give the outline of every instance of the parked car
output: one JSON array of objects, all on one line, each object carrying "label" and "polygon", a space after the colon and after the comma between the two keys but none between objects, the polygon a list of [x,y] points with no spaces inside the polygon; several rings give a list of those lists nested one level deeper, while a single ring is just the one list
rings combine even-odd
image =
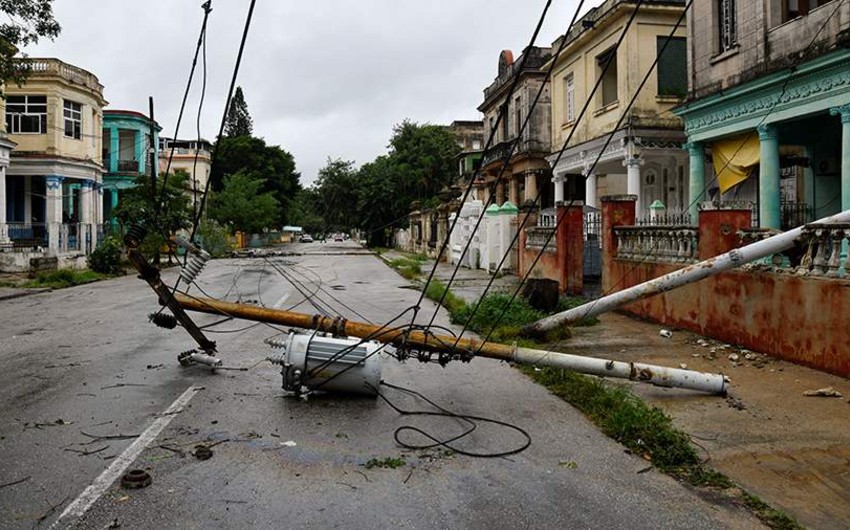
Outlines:
[{"label": "parked car", "polygon": [[336,242],[340,242],[344,241],[344,236],[341,234],[335,234],[334,237],[334,241]]},{"label": "parked car", "polygon": [[311,243],[314,241],[313,238],[310,234],[305,234],[300,237],[299,241],[303,243]]}]

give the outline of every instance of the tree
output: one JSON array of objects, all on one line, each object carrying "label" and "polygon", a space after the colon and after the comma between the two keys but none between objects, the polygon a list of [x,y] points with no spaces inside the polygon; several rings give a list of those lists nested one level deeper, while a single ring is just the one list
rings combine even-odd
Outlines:
[{"label": "tree", "polygon": [[267,145],[263,139],[248,136],[220,137],[217,147],[216,161],[211,176],[211,185],[214,191],[222,191],[225,176],[242,173],[262,181],[261,191],[272,193],[278,204],[278,209],[276,214],[277,224],[286,224],[291,203],[300,188],[300,175],[297,171],[293,156],[279,146]]},{"label": "tree", "polygon": [[399,192],[403,195],[405,200],[424,200],[434,196],[444,187],[449,186],[456,171],[455,158],[461,151],[454,133],[446,127],[428,124],[420,125],[405,119],[401,124],[394,126],[393,135],[390,141],[390,154],[396,167],[400,187]]},{"label": "tree", "polygon": [[[8,20],[0,25],[0,84],[13,82],[20,85],[31,71],[31,64],[27,60],[14,57],[21,47],[36,43],[41,36],[52,39],[59,35],[61,28],[60,24],[54,19],[52,9],[52,0],[0,0],[0,10]],[[0,88],[0,97],[4,94]]]},{"label": "tree", "polygon": [[270,192],[262,193],[263,180],[245,172],[239,172],[225,177],[222,191],[213,195],[209,215],[214,219],[231,227],[235,230],[251,233],[261,232],[265,228],[274,227],[277,223],[278,202]]},{"label": "tree", "polygon": [[[160,249],[170,235],[191,226],[192,216],[189,198],[184,191],[190,175],[183,170],[178,170],[165,181],[164,177],[160,176],[157,183],[157,201],[154,201],[151,191],[151,177],[143,175],[137,177],[135,186],[122,192],[119,202],[114,214],[125,230],[136,223],[147,227],[148,234],[142,245],[142,251],[158,262]],[[159,198],[164,185],[165,190],[161,204]]]},{"label": "tree", "polygon": [[401,217],[404,221],[405,214],[409,212],[409,202],[403,205],[396,197],[396,170],[391,157],[381,155],[373,162],[364,164],[358,172],[358,200],[357,207],[360,225],[366,233],[366,238],[371,246],[386,246],[387,238],[387,231],[391,229],[394,221]]},{"label": "tree", "polygon": [[237,87],[230,103],[225,124],[224,134],[229,137],[248,136],[252,136],[253,122],[248,110],[241,87]]},{"label": "tree", "polygon": [[318,178],[315,186],[320,197],[318,214],[322,216],[326,222],[328,230],[347,230],[358,225],[359,212],[357,208],[358,198],[357,173],[354,168],[354,162],[341,159],[328,159],[326,166],[319,171]]},{"label": "tree", "polygon": [[326,230],[326,222],[323,217],[319,214],[321,200],[318,191],[313,188],[300,189],[291,204],[289,215],[289,224],[300,226],[308,233],[318,233]]}]

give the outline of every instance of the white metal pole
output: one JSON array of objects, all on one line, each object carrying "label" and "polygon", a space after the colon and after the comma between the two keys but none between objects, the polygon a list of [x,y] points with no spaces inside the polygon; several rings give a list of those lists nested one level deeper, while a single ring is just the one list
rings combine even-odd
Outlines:
[{"label": "white metal pole", "polygon": [[[615,309],[623,305],[689,284],[753,261],[767,257],[792,247],[795,239],[801,236],[804,226],[791,230],[731,251],[681,269],[660,277],[603,297],[574,308],[548,317],[529,325],[524,329],[525,333],[532,336],[565,325],[601,314]],[[820,224],[841,223],[850,222],[850,210],[816,221]]]},{"label": "white metal pole", "polygon": [[640,363],[630,363],[575,355],[557,352],[551,352],[525,348],[517,348],[512,359],[518,363],[561,368],[585,374],[634,380],[663,387],[684,388],[716,394],[725,395],[729,379],[721,374],[713,374]]}]

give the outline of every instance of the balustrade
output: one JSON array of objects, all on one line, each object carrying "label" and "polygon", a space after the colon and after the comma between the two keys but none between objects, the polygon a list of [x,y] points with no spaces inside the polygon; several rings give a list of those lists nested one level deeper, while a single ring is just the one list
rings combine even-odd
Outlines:
[{"label": "balustrade", "polygon": [[846,252],[850,235],[850,223],[823,224],[819,223],[813,223],[805,226],[799,241],[805,250],[799,264],[795,269],[796,274],[803,275],[821,276],[831,278],[843,277],[847,274],[846,261],[846,253],[843,257],[841,252]]},{"label": "balustrade", "polygon": [[554,233],[556,231],[554,226],[548,227],[538,226],[536,227],[530,227],[526,229],[526,248],[543,249],[548,252],[557,252],[557,244]]},{"label": "balustrade", "polygon": [[696,262],[698,257],[698,229],[694,227],[672,226],[620,226],[614,228],[615,236],[617,240],[617,259],[677,263],[687,263]]}]

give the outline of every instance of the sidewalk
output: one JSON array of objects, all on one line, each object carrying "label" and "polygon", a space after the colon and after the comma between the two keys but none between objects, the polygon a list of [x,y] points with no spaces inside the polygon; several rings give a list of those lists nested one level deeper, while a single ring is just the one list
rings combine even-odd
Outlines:
[{"label": "sidewalk", "polygon": [[[727,398],[706,395],[686,390],[658,388],[643,384],[629,383],[636,394],[670,414],[678,427],[690,435],[711,466],[772,506],[785,511],[809,528],[850,528],[850,380],[775,359],[683,331],[674,330],[671,339],[660,336],[661,325],[637,320],[615,313],[601,315],[599,325],[574,329],[574,337],[562,343],[561,350],[570,353],[633,362],[642,362],[724,374],[731,378],[731,387]],[[452,292],[472,302],[483,292],[490,278],[483,270],[461,269],[451,287]],[[803,392],[831,386],[844,397],[805,397]],[[495,280],[492,291],[511,290],[519,281],[513,275]],[[434,276],[446,284],[453,271],[452,265],[440,263]],[[429,272],[433,261],[422,265],[423,274]]]}]

